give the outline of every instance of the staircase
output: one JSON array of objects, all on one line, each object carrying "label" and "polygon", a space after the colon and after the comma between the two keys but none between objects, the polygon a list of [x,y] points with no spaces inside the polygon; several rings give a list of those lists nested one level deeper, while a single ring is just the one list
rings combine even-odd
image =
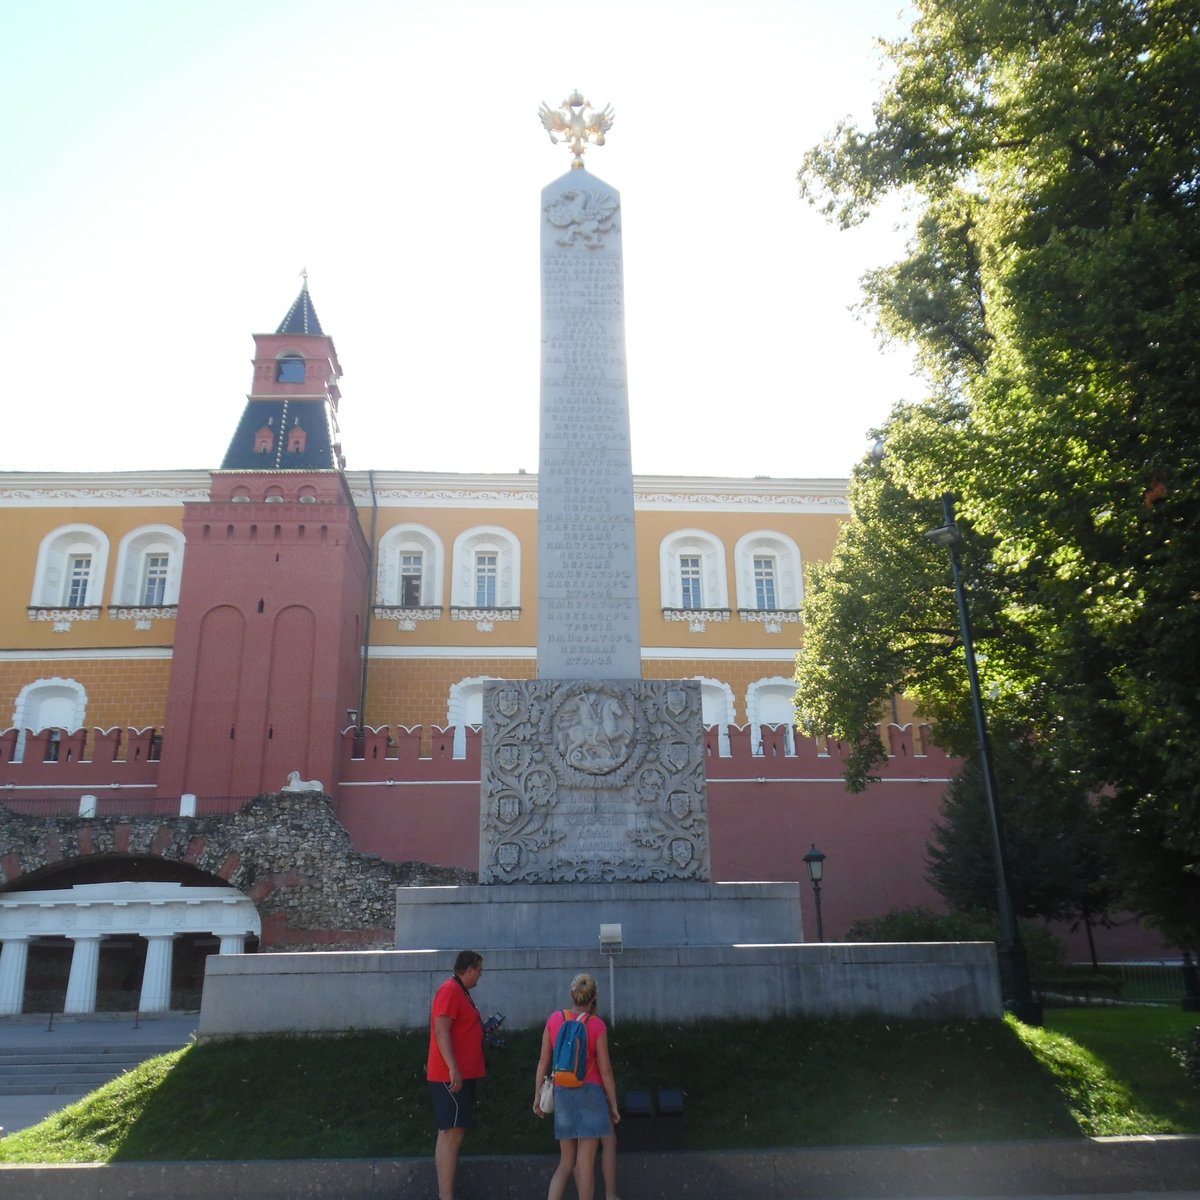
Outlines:
[{"label": "staircase", "polygon": [[87,1094],[147,1059],[180,1048],[179,1042],[134,1045],[72,1044],[55,1049],[43,1046],[21,1047],[0,1047],[0,1096],[53,1095],[75,1097]]}]

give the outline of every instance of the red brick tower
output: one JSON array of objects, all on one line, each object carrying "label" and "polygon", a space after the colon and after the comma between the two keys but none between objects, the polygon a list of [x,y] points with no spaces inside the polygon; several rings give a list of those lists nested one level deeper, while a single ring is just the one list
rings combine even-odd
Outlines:
[{"label": "red brick tower", "polygon": [[358,702],[365,609],[369,583],[369,552],[344,475],[336,422],[341,370],[332,339],[322,332],[306,284],[275,334],[256,334],[252,388],[241,421],[219,471],[214,473],[209,501],[186,504],[183,524],[186,546],[158,788],[163,795],[246,796],[278,791],[292,770],[335,791],[338,735]]}]

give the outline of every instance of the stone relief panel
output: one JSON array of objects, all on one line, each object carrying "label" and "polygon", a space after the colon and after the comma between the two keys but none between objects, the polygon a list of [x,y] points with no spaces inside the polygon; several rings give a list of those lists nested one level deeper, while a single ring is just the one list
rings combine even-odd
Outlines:
[{"label": "stone relief panel", "polygon": [[696,681],[577,681],[541,679],[530,681],[493,681],[484,685],[480,882],[495,883],[708,880],[710,871],[701,692]]}]

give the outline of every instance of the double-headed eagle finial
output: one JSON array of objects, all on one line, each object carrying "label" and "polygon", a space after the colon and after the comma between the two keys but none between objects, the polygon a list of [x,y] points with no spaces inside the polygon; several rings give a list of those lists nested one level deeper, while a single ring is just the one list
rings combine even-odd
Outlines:
[{"label": "double-headed eagle finial", "polygon": [[573,153],[572,169],[583,169],[582,157],[589,141],[596,146],[605,145],[605,133],[611,128],[615,115],[610,105],[606,105],[603,110],[595,110],[579,91],[575,90],[562,103],[558,109],[551,109],[544,101],[539,111],[539,116],[553,144],[569,143]]}]

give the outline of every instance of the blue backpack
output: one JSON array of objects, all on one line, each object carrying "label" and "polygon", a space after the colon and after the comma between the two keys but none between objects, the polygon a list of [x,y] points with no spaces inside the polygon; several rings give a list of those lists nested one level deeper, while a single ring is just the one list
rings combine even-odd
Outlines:
[{"label": "blue backpack", "polygon": [[556,1036],[551,1065],[551,1073],[555,1086],[573,1088],[582,1086],[587,1070],[587,1057],[588,1043],[586,1023],[590,1014],[584,1012],[575,1017],[567,1010],[563,1010],[564,1022]]}]

